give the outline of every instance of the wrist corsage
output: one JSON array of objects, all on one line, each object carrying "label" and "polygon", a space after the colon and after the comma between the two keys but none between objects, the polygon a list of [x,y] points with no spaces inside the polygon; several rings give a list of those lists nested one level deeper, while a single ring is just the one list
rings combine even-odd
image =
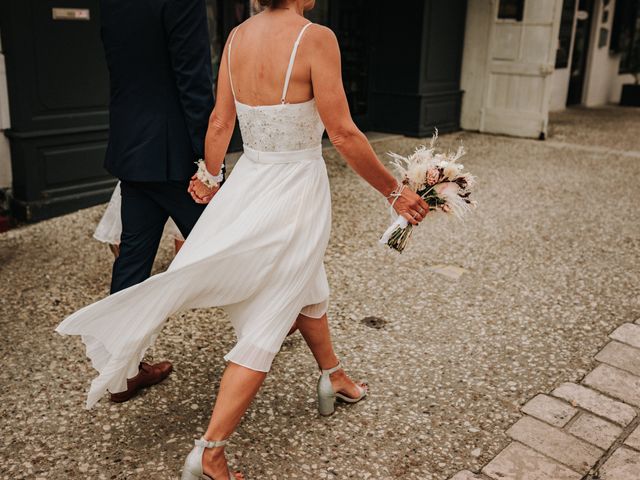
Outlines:
[{"label": "wrist corsage", "polygon": [[206,186],[211,189],[219,187],[221,182],[224,178],[224,174],[221,168],[219,175],[213,175],[207,170],[206,165],[203,159],[201,159],[196,162],[198,169],[196,173],[196,178],[200,181]]}]

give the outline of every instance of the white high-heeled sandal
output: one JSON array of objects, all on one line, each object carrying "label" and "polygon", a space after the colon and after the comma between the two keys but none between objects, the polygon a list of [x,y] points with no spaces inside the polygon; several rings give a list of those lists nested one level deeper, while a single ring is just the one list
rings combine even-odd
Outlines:
[{"label": "white high-heeled sandal", "polygon": [[[181,480],[216,480],[204,474],[202,464],[202,457],[206,448],[214,448],[223,447],[227,444],[228,439],[217,441],[208,441],[204,439],[195,440],[195,445],[187,457],[183,469]],[[228,472],[229,476],[229,480],[236,480],[233,473],[229,468]]]},{"label": "white high-heeled sandal", "polygon": [[325,370],[321,370],[321,375],[318,381],[317,391],[318,393],[318,410],[321,416],[328,416],[334,413],[336,400],[338,400],[352,404],[359,402],[367,395],[368,390],[367,388],[357,384],[356,385],[360,392],[360,396],[353,398],[334,391],[330,378],[331,374],[343,368],[339,362],[338,365],[330,369]]}]

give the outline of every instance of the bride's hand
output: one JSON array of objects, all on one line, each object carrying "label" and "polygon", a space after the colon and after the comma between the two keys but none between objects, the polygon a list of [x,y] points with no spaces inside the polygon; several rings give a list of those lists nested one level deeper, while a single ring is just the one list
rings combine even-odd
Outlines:
[{"label": "bride's hand", "polygon": [[210,188],[205,185],[194,175],[191,179],[188,189],[188,191],[195,202],[201,204],[208,204],[219,189],[220,187]]},{"label": "bride's hand", "polygon": [[394,197],[389,197],[389,202],[393,204],[393,207],[398,214],[406,219],[411,225],[418,225],[429,212],[429,206],[420,196],[408,189],[404,188],[394,204]]}]

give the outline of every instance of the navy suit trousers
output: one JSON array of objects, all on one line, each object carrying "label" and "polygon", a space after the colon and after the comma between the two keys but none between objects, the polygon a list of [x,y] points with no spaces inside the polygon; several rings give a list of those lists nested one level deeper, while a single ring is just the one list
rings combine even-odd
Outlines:
[{"label": "navy suit trousers", "polygon": [[141,182],[121,181],[122,200],[121,205],[122,231],[119,257],[114,262],[111,287],[111,293],[115,293],[145,280],[149,277],[166,222],[170,216],[186,239],[206,206],[195,203],[187,191],[188,181]]}]

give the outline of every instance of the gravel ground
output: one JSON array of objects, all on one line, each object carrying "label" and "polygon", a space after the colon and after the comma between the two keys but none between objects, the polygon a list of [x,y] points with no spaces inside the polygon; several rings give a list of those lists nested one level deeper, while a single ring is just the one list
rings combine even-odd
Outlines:
[{"label": "gravel ground", "polygon": [[[519,416],[518,408],[532,396],[565,381],[576,381],[593,367],[593,357],[614,327],[640,317],[640,191],[631,180],[640,175],[638,158],[585,150],[589,145],[640,152],[640,110],[611,108],[571,111],[552,117],[555,142],[581,143],[581,149],[503,137],[465,133],[442,136],[441,145],[454,147],[462,140],[470,152],[463,163],[479,177],[479,210],[464,223],[434,217],[417,231],[405,253],[399,256],[375,243],[388,221],[384,200],[357,178],[331,149],[326,154],[333,192],[334,224],[326,262],[332,293],[330,316],[336,347],[350,373],[372,385],[369,398],[326,419],[317,416],[314,392],[318,371],[299,333],[287,339],[264,386],[227,450],[232,465],[243,470],[248,479],[388,479],[441,480],[464,468],[476,470],[509,442],[504,432]],[[169,380],[123,405],[102,402],[92,411],[83,410],[85,392],[93,373],[78,339],[55,336],[53,329],[67,314],[107,294],[111,260],[108,249],[90,238],[104,206],[100,206],[0,235],[0,287],[1,329],[0,414],[3,420],[0,444],[0,478],[13,479],[175,479],[193,440],[204,428],[223,367],[222,355],[233,346],[234,335],[221,310],[189,311],[173,317],[151,353],[152,358],[173,360],[176,369]],[[420,141],[397,137],[376,142],[377,152],[409,152]],[[452,280],[429,269],[437,264],[465,269],[459,280]],[[171,244],[164,242],[155,269],[165,269],[171,260]],[[370,316],[380,317],[374,328],[361,320]]]},{"label": "gravel ground", "polygon": [[605,107],[591,108],[578,107],[551,113],[550,118],[549,132],[550,140],[558,141],[580,145],[584,145],[604,147],[616,150],[633,151],[638,151],[638,135],[639,131],[638,122],[639,112],[637,108],[631,108],[609,106]]}]

